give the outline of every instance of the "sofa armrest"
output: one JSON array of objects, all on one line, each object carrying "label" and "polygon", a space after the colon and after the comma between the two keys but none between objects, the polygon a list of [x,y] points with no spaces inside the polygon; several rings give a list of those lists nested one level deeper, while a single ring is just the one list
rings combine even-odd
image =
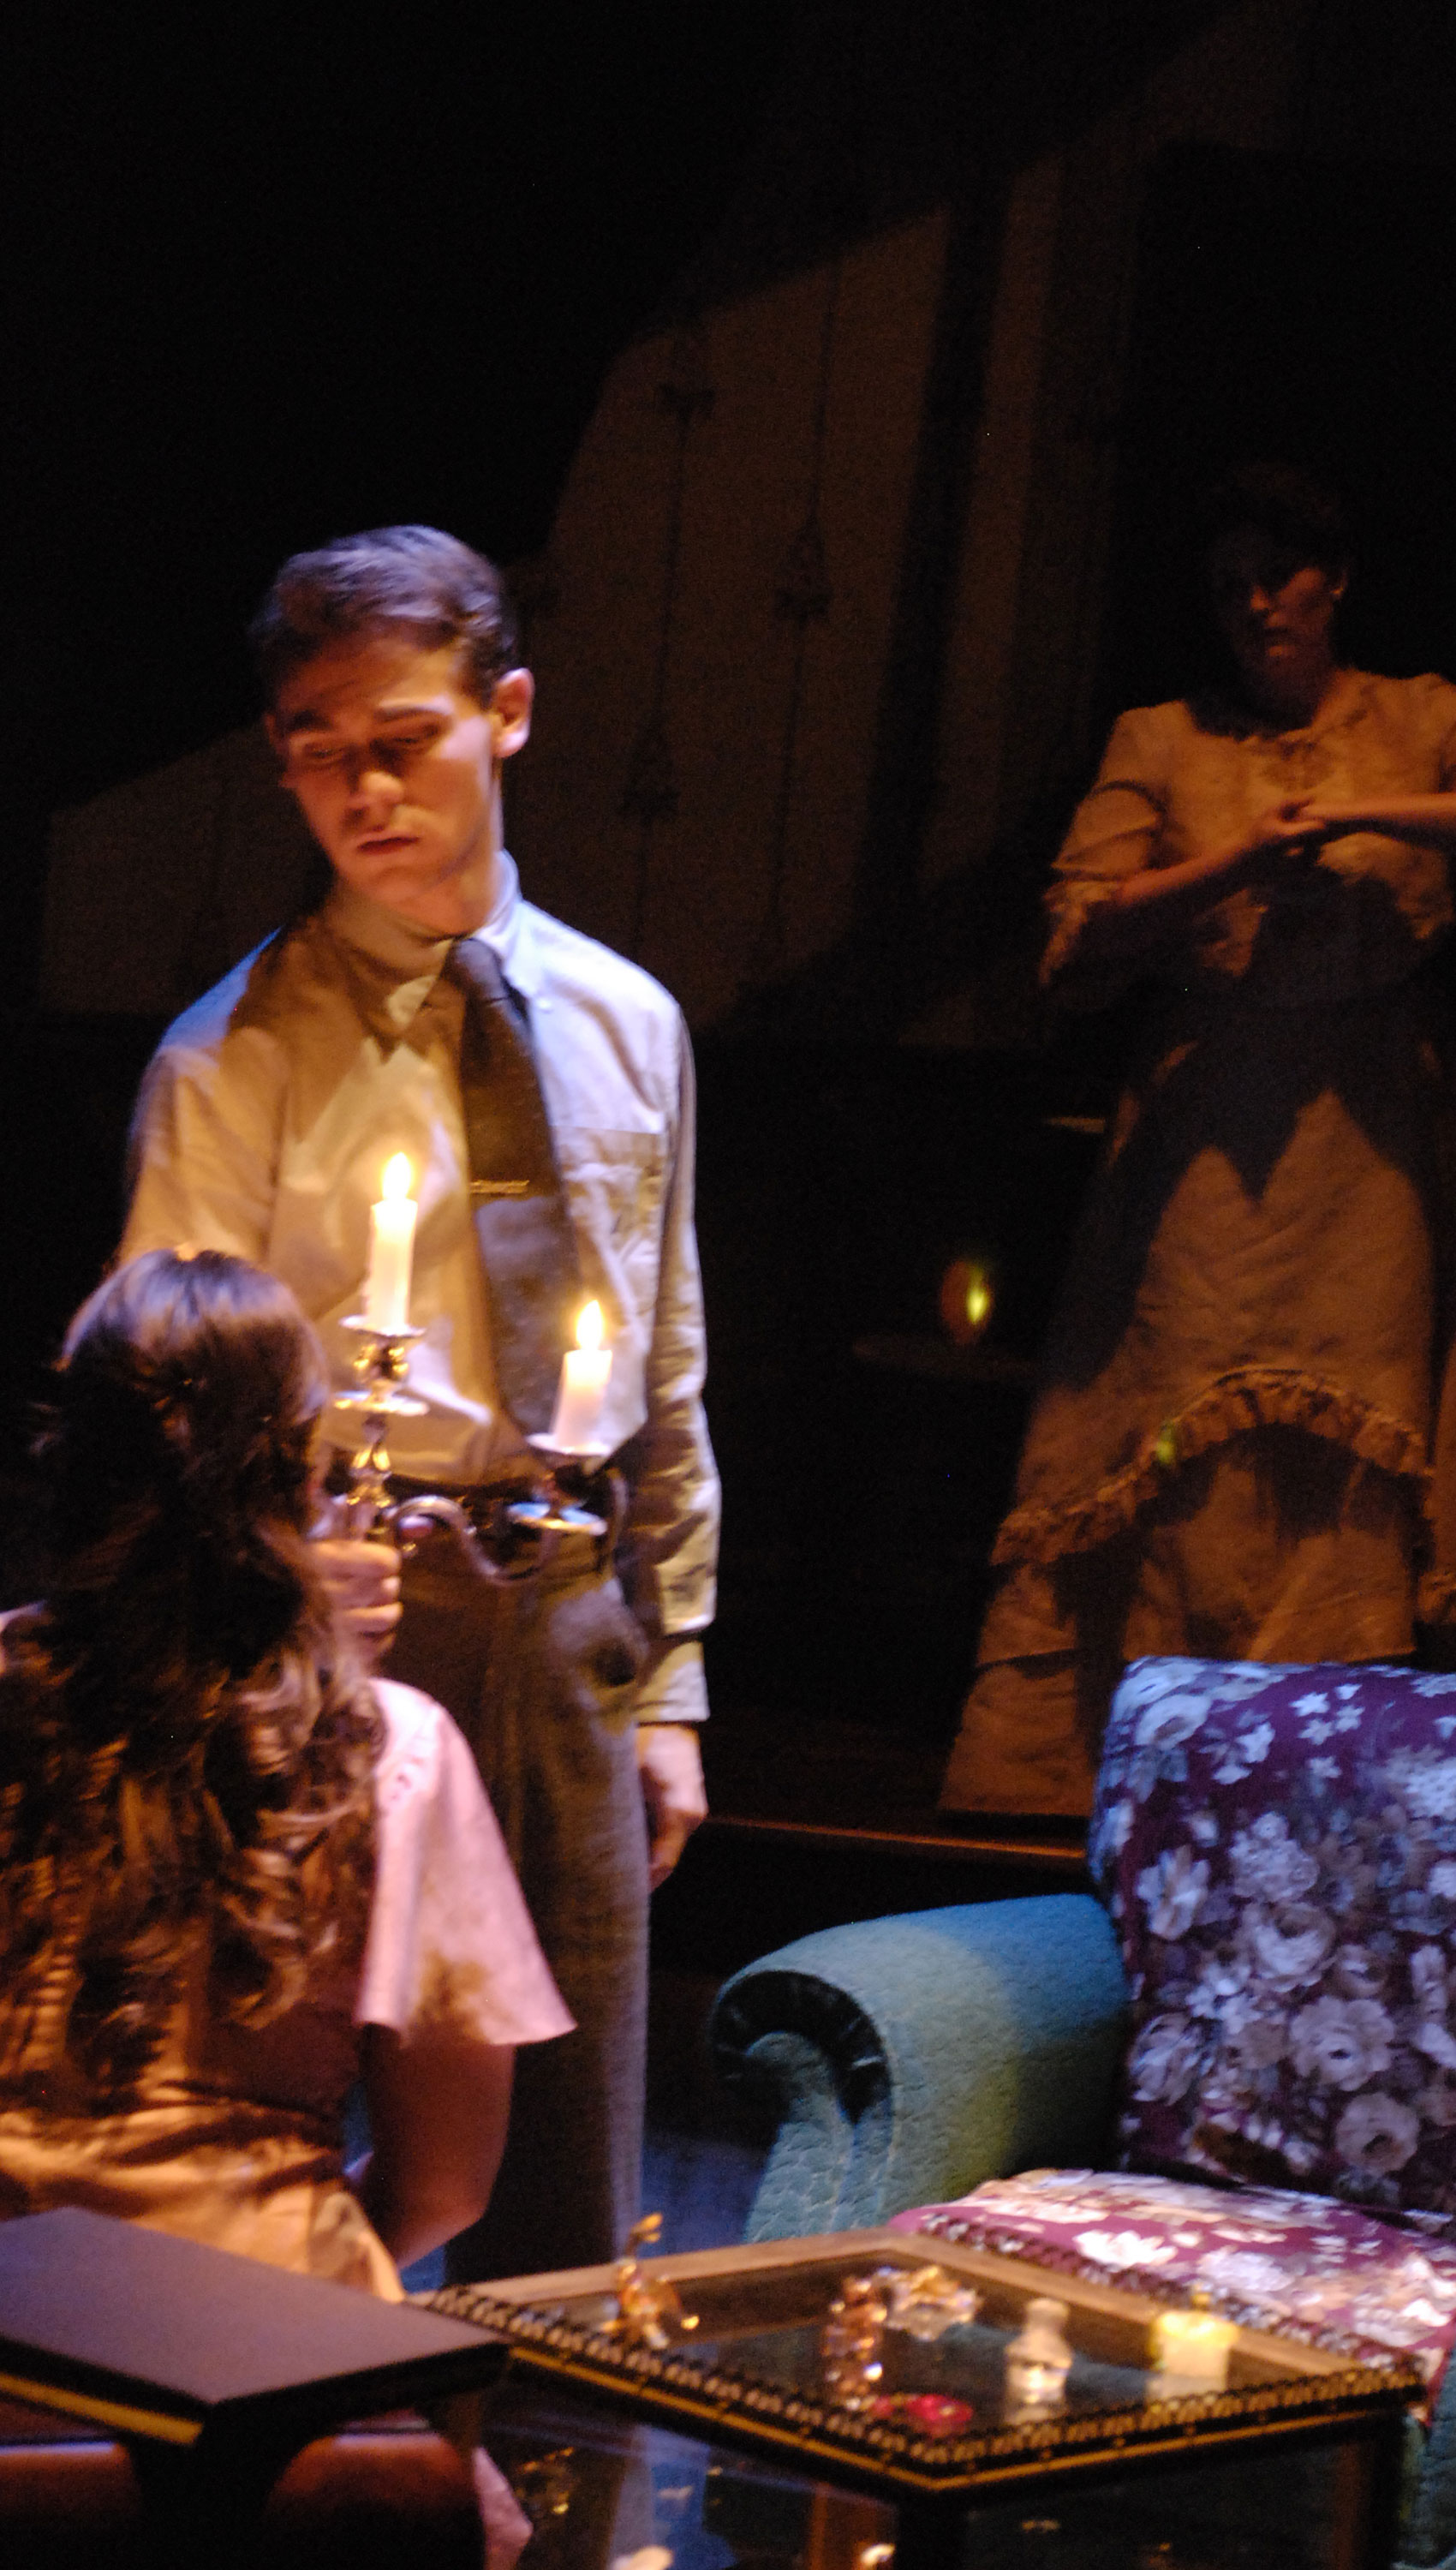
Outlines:
[{"label": "sofa armrest", "polygon": [[1112,2081],[1124,2041],[1125,1986],[1116,1940],[1101,1908],[1087,1895],[1059,1895],[914,1913],[833,1928],[800,1939],[738,1972],[719,1993],[709,2034],[724,2082],[773,2103],[779,2131],[745,2236],[763,2239],[879,2225],[903,2210],[959,2196],[988,2176],[1042,2164],[1095,2164],[1106,2146]]}]

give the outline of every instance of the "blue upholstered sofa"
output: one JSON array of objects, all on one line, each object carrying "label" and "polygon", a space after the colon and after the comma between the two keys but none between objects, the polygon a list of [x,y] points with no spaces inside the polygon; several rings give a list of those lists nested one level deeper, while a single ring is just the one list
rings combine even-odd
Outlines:
[{"label": "blue upholstered sofa", "polygon": [[723,2081],[774,2102],[779,2126],[745,2237],[767,2239],[879,2225],[906,2209],[955,2198],[987,2178],[1034,2165],[1101,2165],[1109,2149],[1113,2085],[1126,2039],[1126,1990],[1117,1940],[1102,1907],[1088,1895],[1053,1896],[936,1910],[854,1924],[806,1936],[738,1972],[718,1995],[711,2039]]},{"label": "blue upholstered sofa", "polygon": [[[722,2079],[771,2104],[778,2130],[745,2234],[751,2240],[875,2226],[907,2210],[958,2198],[988,2179],[1032,2168],[1108,2168],[1117,2154],[1117,2088],[1133,2021],[1120,1932],[1099,1899],[1077,1894],[976,1904],[858,1923],[804,1937],[738,1972],[719,1993],[710,2036]],[[1456,2361],[1451,2364],[1426,2437],[1413,2433],[1412,2480],[1401,2540],[1402,2562],[1456,2570]],[[1448,1768],[1456,1785],[1456,1697],[1450,1681],[1425,1681],[1423,1704],[1403,1703],[1418,1724],[1415,1757],[1427,1806]],[[1436,1884],[1453,1883],[1450,1925],[1456,1930],[1456,1859],[1438,1855],[1456,1821],[1438,1813]],[[1370,1714],[1369,1759],[1379,1755],[1381,1709]],[[1094,1835],[1110,1810],[1106,1767]],[[1395,1671],[1386,1675],[1402,1690],[1422,1683]],[[1123,1722],[1124,1750],[1134,1742],[1132,1717]],[[1456,1932],[1451,1932],[1452,1986],[1456,1993]],[[1286,1784],[1275,1809],[1290,1808]]]}]

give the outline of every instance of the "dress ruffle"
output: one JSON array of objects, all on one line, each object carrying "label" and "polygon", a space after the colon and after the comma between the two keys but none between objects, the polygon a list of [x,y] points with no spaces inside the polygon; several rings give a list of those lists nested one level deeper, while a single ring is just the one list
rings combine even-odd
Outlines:
[{"label": "dress ruffle", "polygon": [[1391,1475],[1418,1483],[1423,1495],[1429,1481],[1426,1435],[1413,1425],[1311,1375],[1287,1369],[1249,1366],[1222,1375],[1146,1436],[1132,1459],[1088,1494],[1053,1503],[1031,1503],[1012,1509],[1000,1528],[991,1559],[998,1566],[1020,1563],[1050,1564],[1067,1555],[1094,1550],[1129,1528],[1182,1465],[1241,1434],[1266,1426],[1282,1426],[1310,1433]]},{"label": "dress ruffle", "polygon": [[1417,1622],[1428,1627],[1456,1627],[1456,1573],[1443,1569],[1427,1569],[1417,1581],[1415,1613]]}]

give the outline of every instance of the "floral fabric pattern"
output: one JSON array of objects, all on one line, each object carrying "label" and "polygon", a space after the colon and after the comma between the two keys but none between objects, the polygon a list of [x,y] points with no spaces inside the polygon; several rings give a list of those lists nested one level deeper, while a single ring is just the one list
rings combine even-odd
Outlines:
[{"label": "floral fabric pattern", "polygon": [[1293,1668],[1161,1657],[1133,1664],[1114,1698],[1089,1841],[1092,1874],[1120,1936],[1134,2014],[1119,2121],[1120,2161],[1126,2170],[1203,2171],[1230,2181],[1291,2187],[1456,2237],[1456,1676],[1334,1664]]},{"label": "floral fabric pattern", "polygon": [[1348,2207],[1286,2190],[1257,2189],[1236,2193],[1140,2175],[1045,2170],[984,2184],[963,2200],[899,2216],[895,2227],[933,2233],[996,2254],[1027,2258],[1038,2267],[1148,2294],[1167,2304],[1185,2304],[1196,2290],[1208,2295],[1212,2307],[1237,2323],[1319,2346],[1369,2364],[1414,2359],[1435,2391],[1456,2335],[1456,2247],[1422,2241]]}]

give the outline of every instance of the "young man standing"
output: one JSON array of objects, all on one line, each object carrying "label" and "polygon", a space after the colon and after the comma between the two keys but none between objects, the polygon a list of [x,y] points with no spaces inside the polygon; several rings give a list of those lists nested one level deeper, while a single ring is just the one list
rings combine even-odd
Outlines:
[{"label": "young man standing", "polygon": [[[360,1308],[374,1203],[388,1159],[407,1155],[418,1200],[411,1385],[427,1408],[390,1439],[406,1481],[454,1492],[478,1517],[530,1481],[529,1435],[546,1430],[569,1320],[588,1297],[602,1306],[613,1356],[602,1430],[625,1499],[608,1546],[574,1535],[519,1579],[488,1583],[449,1538],[430,1538],[407,1565],[387,1667],[441,1697],[471,1739],[576,2031],[522,2055],[506,2158],[486,2220],[451,2249],[457,2278],[592,2263],[614,2255],[637,2208],[643,2075],[646,1900],[705,1811],[695,1726],[707,1711],[698,1638],[711,1613],[719,1494],[700,1401],[704,1343],[693,1214],[691,1058],[676,1005],[636,967],[525,903],[502,839],[501,767],[528,739],[533,691],[494,567],[447,535],[405,526],[341,541],[283,566],[252,628],[281,774],[333,871],[329,894],[176,1022],[147,1072],[134,1125],[135,1190],[122,1254],[186,1242],[244,1254],[286,1280],[322,1333],[345,1384],[355,1343],[338,1326]],[[373,1544],[321,1546],[331,1580],[378,1636],[395,1626],[394,1557]]]}]

